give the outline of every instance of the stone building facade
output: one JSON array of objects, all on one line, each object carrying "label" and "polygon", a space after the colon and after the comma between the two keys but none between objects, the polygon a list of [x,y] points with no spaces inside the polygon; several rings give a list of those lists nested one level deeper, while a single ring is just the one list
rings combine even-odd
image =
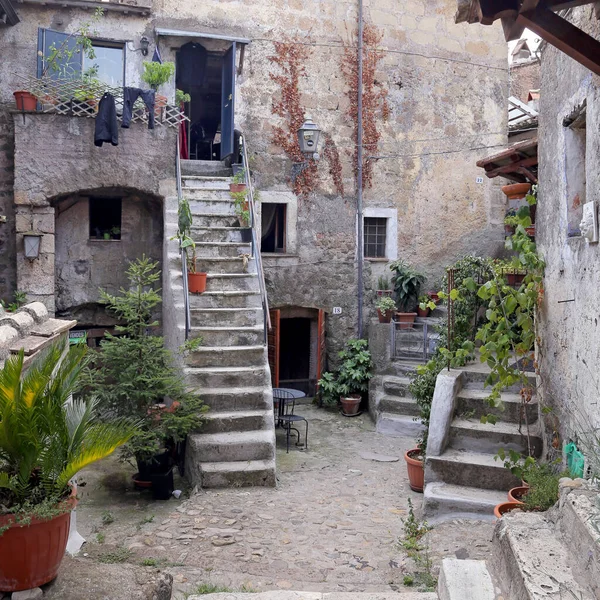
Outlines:
[{"label": "stone building facade", "polygon": [[[285,243],[263,254],[270,306],[283,309],[290,343],[300,335],[310,355],[305,362],[313,365],[315,320],[319,309],[327,314],[328,353],[331,359],[347,339],[356,335],[357,307],[356,189],[353,163],[356,123],[352,116],[352,64],[356,46],[357,2],[351,1],[312,0],[204,2],[197,0],[155,0],[142,7],[142,0],[121,4],[89,1],[90,7],[102,6],[106,13],[94,27],[99,47],[123,48],[124,83],[139,86],[143,60],[150,60],[157,45],[163,60],[176,60],[180,47],[190,42],[203,45],[208,55],[207,68],[236,41],[235,127],[245,133],[261,212],[270,214],[284,231]],[[365,219],[385,238],[378,256],[365,260],[365,321],[372,317],[376,280],[392,259],[403,258],[426,273],[432,289],[446,266],[465,253],[496,255],[503,247],[504,199],[496,182],[481,181],[476,159],[506,145],[506,101],[509,86],[507,60],[500,27],[476,29],[454,25],[455,0],[365,1],[365,18],[371,37],[364,60],[374,60],[366,89],[378,99],[367,105],[376,141],[365,149],[366,163],[373,174],[364,192]],[[12,93],[22,85],[20,76],[36,74],[39,28],[70,33],[91,15],[80,2],[44,2],[17,4],[20,23],[0,30],[0,213],[8,218],[0,226],[0,297],[9,298],[16,288],[45,303],[51,312],[85,317],[92,324],[98,286],[121,285],[127,259],[144,252],[168,265],[165,220],[168,198],[175,197],[175,132],[161,127],[149,132],[141,123],[121,132],[119,147],[93,147],[93,119],[14,112]],[[276,136],[278,126],[291,140],[290,109],[314,120],[329,140],[303,194],[295,194],[291,182],[294,166]],[[116,196],[132,206],[128,228],[125,224],[116,251],[89,234],[89,198]],[[273,104],[282,99],[283,54],[291,49],[303,51],[296,99],[285,96],[278,115]],[[41,257],[32,263],[24,259],[22,233],[33,227],[43,233]],[[148,37],[150,54],[145,58],[139,50],[142,36]],[[174,95],[175,81],[163,89],[170,98]],[[172,299],[163,308],[169,313]]]}]

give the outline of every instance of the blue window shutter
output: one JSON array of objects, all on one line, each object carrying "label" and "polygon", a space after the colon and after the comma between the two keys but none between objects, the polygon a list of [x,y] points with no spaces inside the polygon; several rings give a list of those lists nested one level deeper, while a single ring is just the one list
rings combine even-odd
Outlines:
[{"label": "blue window shutter", "polygon": [[[74,50],[77,46],[76,36],[69,39],[69,34],[48,29],[38,28],[38,35],[37,75],[41,78],[44,68],[43,57],[47,57],[53,44],[58,49],[65,43],[65,49]],[[79,52],[74,53],[70,61],[64,60],[58,63],[58,71],[49,69],[46,76],[53,79],[61,77],[76,78],[81,77],[83,59],[83,55],[80,47]]]}]

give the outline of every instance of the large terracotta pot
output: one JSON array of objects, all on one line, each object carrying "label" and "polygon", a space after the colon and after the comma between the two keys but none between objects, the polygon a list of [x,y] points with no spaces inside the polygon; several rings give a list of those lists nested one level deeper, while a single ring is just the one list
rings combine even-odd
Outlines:
[{"label": "large terracotta pot", "polygon": [[37,105],[37,99],[34,95],[27,91],[14,91],[13,94],[15,98],[16,104],[18,110],[29,111],[36,111]]},{"label": "large terracotta pot", "polygon": [[47,520],[32,518],[29,525],[16,523],[14,515],[0,516],[0,528],[9,527],[0,536],[0,592],[8,592],[26,590],[44,585],[55,578],[65,553],[69,533],[71,513],[76,504],[76,487],[73,486],[71,496],[63,503],[65,512],[54,518]]},{"label": "large terracotta pot", "polygon": [[417,313],[419,317],[424,318],[425,318],[429,316],[430,311],[429,307],[424,308],[426,309],[421,309],[419,306],[417,309]]},{"label": "large terracotta pot", "polygon": [[506,502],[497,505],[494,509],[494,514],[497,518],[501,518],[505,514],[513,510],[518,509],[523,509],[523,502]]},{"label": "large terracotta pot", "polygon": [[400,312],[396,312],[396,320],[400,325],[399,329],[412,329],[417,314],[416,312],[406,313]]},{"label": "large terracotta pot", "polygon": [[192,273],[188,272],[188,291],[191,293],[203,293],[206,289],[206,285],[207,273]]},{"label": "large terracotta pot", "polygon": [[404,456],[406,462],[410,488],[416,492],[423,492],[424,484],[424,463],[421,452],[418,448],[416,448],[406,452]]},{"label": "large terracotta pot", "polygon": [[509,502],[516,502],[523,503],[523,498],[528,492],[530,486],[520,486],[510,489],[507,495]]},{"label": "large terracotta pot", "polygon": [[531,188],[531,184],[527,183],[518,183],[506,185],[501,188],[503,193],[506,195],[509,200],[516,200],[523,199],[529,192]]},{"label": "large terracotta pot", "polygon": [[361,400],[361,395],[354,394],[347,397],[340,397],[340,401],[344,414],[349,415],[354,415],[358,413]]},{"label": "large terracotta pot", "polygon": [[[246,190],[246,184],[244,183],[230,183],[230,193],[237,193],[242,192]],[[247,202],[244,208],[247,210]]]},{"label": "large terracotta pot", "polygon": [[377,309],[378,318],[380,323],[390,323],[394,313],[394,310],[388,310],[384,312],[383,312],[379,309]]}]

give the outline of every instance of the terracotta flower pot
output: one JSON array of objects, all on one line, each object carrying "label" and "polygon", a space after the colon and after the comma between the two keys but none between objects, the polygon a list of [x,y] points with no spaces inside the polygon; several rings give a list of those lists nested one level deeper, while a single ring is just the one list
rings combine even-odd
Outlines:
[{"label": "terracotta flower pot", "polygon": [[15,98],[17,110],[30,111],[36,111],[37,105],[37,99],[34,95],[27,91],[20,90],[13,92]]},{"label": "terracotta flower pot", "polygon": [[529,486],[520,486],[510,489],[507,495],[509,502],[517,502],[521,503],[523,502],[522,498],[528,493]]},{"label": "terracotta flower pot", "polygon": [[520,502],[506,502],[497,505],[494,509],[494,514],[497,518],[501,518],[505,514],[513,510],[518,509],[522,509],[524,503]]},{"label": "terracotta flower pot", "polygon": [[506,185],[501,188],[503,193],[506,195],[509,200],[516,200],[523,199],[529,192],[531,188],[531,184],[527,183],[518,183]]},{"label": "terracotta flower pot", "polygon": [[433,301],[436,305],[439,304],[440,300],[438,293],[434,292],[429,292],[428,295],[431,301]]},{"label": "terracotta flower pot", "polygon": [[415,312],[408,313],[396,312],[396,319],[400,325],[400,329],[412,329],[417,313]]},{"label": "terracotta flower pot", "polygon": [[55,578],[65,553],[69,532],[71,513],[76,504],[76,486],[73,486],[70,497],[61,504],[65,512],[51,519],[32,518],[29,524],[16,523],[13,515],[0,516],[0,528],[9,527],[0,536],[0,591],[8,592],[26,590],[44,585]]},{"label": "terracotta flower pot", "polygon": [[159,94],[155,94],[155,105],[154,109],[155,117],[159,119],[162,117],[163,109],[167,106],[168,100],[166,96]]},{"label": "terracotta flower pot", "polygon": [[393,293],[393,290],[376,290],[377,297],[392,297]]},{"label": "terracotta flower pot", "polygon": [[361,400],[361,396],[355,394],[347,397],[340,397],[340,401],[344,414],[349,415],[354,415],[358,413]]},{"label": "terracotta flower pot", "polygon": [[[230,193],[237,193],[242,192],[246,190],[246,184],[244,183],[230,183]],[[248,205],[247,207],[247,202],[246,200],[245,208],[247,211]]]},{"label": "terracotta flower pot", "polygon": [[523,281],[525,274],[523,273],[516,273],[512,272],[514,273],[506,273],[507,282],[509,286],[514,287],[520,286]]},{"label": "terracotta flower pot", "polygon": [[419,306],[417,309],[417,315],[422,318],[425,318],[429,316],[430,309],[429,308],[421,309]]},{"label": "terracotta flower pot", "polygon": [[535,225],[531,225],[531,226],[525,228],[525,230],[528,236],[533,237],[535,237],[536,229]]},{"label": "terracotta flower pot", "polygon": [[192,273],[188,272],[188,291],[191,293],[203,293],[206,289],[206,285],[207,273]]},{"label": "terracotta flower pot", "polygon": [[420,449],[416,448],[406,452],[404,456],[406,462],[410,488],[416,492],[423,492],[424,484],[424,461]]},{"label": "terracotta flower pot", "polygon": [[379,309],[377,309],[378,318],[380,323],[390,323],[394,313],[394,310],[388,310],[384,312],[383,312]]}]

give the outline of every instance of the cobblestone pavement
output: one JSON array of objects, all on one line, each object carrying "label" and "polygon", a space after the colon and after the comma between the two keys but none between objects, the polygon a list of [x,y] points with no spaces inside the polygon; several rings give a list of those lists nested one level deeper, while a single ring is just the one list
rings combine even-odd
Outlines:
[{"label": "cobblestone pavement", "polygon": [[[294,448],[286,455],[284,437],[278,432],[278,487],[202,491],[185,499],[154,502],[147,496],[129,490],[128,475],[114,460],[86,474],[88,481],[78,511],[79,530],[90,540],[82,549],[90,560],[104,560],[114,552],[121,553],[127,562],[156,564],[174,574],[176,598],[207,582],[235,589],[291,589],[307,591],[377,591],[404,590],[404,577],[416,568],[397,542],[403,531],[402,517],[406,517],[409,497],[420,508],[422,496],[409,490],[403,452],[415,445],[413,439],[387,437],[376,433],[368,415],[351,418],[305,405],[300,412],[310,420],[309,449],[306,453]],[[443,556],[477,559],[490,557],[492,523],[458,520],[438,525],[426,536],[435,571]]]}]

